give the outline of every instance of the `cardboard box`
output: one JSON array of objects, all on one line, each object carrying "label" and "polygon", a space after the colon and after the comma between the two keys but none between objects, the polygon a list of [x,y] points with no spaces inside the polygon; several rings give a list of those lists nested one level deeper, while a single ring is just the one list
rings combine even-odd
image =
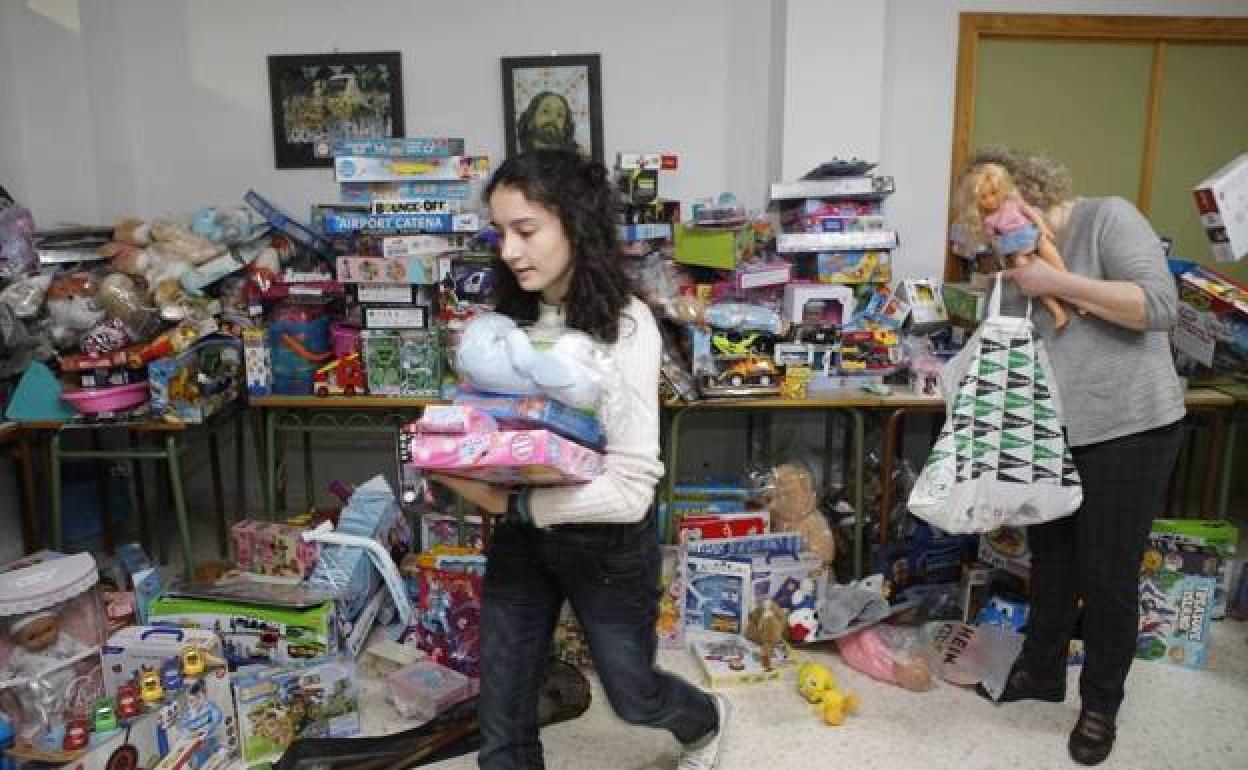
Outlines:
[{"label": "cardboard box", "polygon": [[326,601],[306,608],[290,608],[230,601],[163,596],[152,603],[148,617],[150,624],[207,630],[220,635],[223,655],[233,666],[257,663],[286,663],[322,658],[336,654],[339,648],[337,611],[333,602]]},{"label": "cardboard box", "polygon": [[163,664],[171,660],[180,663],[182,652],[191,647],[198,648],[207,654],[219,658],[221,654],[221,643],[215,633],[207,629],[165,627],[157,626],[131,626],[114,633],[101,649],[105,693],[110,697],[115,697],[118,689],[122,684],[135,682],[137,673],[144,667],[159,672]]},{"label": "cardboard box", "polygon": [[242,746],[242,765],[248,769],[272,765],[295,739],[306,737],[333,738],[353,737],[361,731],[358,689],[355,680],[355,665],[350,661],[339,660],[301,667],[267,667],[239,672],[234,679],[235,700]]},{"label": "cardboard box", "polygon": [[242,329],[242,339],[247,396],[265,396],[270,394],[272,389],[272,376],[271,353],[267,341],[267,329],[262,326]]},{"label": "cardboard box", "polygon": [[968,283],[945,283],[942,288],[942,292],[945,308],[949,317],[972,323],[977,323],[983,320],[989,291],[975,287]]},{"label": "cardboard box", "polygon": [[1181,275],[1179,281],[1179,317],[1172,336],[1176,347],[1190,358],[1218,372],[1240,373],[1248,367],[1248,289],[1213,271],[1197,267]]},{"label": "cardboard box", "polygon": [[1248,254],[1248,153],[1243,153],[1193,188],[1193,192],[1204,229],[1211,246],[1213,257],[1218,261],[1234,261]]},{"label": "cardboard box", "polygon": [[749,227],[719,228],[694,228],[679,224],[675,226],[673,260],[683,264],[730,270],[735,268],[741,256],[753,247],[753,229]]},{"label": "cardboard box", "polygon": [[[808,283],[792,283],[784,286],[783,311],[785,320],[791,323],[804,323],[808,302],[824,301],[825,307],[820,320],[828,325],[838,325],[846,323],[853,316],[855,308],[855,299],[852,289],[839,285]],[[827,302],[839,305],[839,313],[826,307]]]},{"label": "cardboard box", "polygon": [[986,564],[1024,578],[1028,577],[1030,569],[1030,552],[1027,540],[1026,529],[1022,527],[1006,527],[979,536],[978,559]]},{"label": "cardboard box", "polygon": [[1218,583],[1212,614],[1214,620],[1223,618],[1227,615],[1228,599],[1232,591],[1233,565],[1238,538],[1238,528],[1228,521],[1189,519],[1158,519],[1153,522],[1150,540],[1153,544],[1172,543],[1182,548],[1193,547],[1209,548],[1216,557],[1215,572]]},{"label": "cardboard box", "polygon": [[404,436],[402,452],[404,462],[419,468],[501,484],[540,484],[551,485],[584,483],[592,480],[603,473],[603,455],[547,430],[520,430],[466,435],[441,435],[419,434]]},{"label": "cardboard box", "polygon": [[348,256],[338,257],[336,267],[337,279],[344,283],[394,283],[431,284],[435,282],[435,259],[433,255],[416,255],[400,257],[370,257]]},{"label": "cardboard box", "polygon": [[1205,573],[1204,562],[1218,558],[1212,548],[1196,547],[1201,552],[1179,551],[1177,545],[1163,544],[1161,562],[1155,570],[1150,565],[1141,575],[1139,602],[1139,627],[1136,656],[1148,660],[1158,660],[1194,669],[1203,668],[1206,661],[1217,580]]},{"label": "cardboard box", "polygon": [[796,665],[796,658],[787,646],[777,648],[773,653],[770,669],[764,669],[758,645],[739,636],[710,639],[696,639],[691,642],[690,649],[711,688],[716,688],[773,681],[781,678],[788,669]]},{"label": "cardboard box", "polygon": [[178,355],[154,360],[148,363],[148,376],[151,395],[151,414],[156,417],[191,423],[201,423],[237,399],[243,367],[241,348],[238,339],[221,335],[208,335]]}]

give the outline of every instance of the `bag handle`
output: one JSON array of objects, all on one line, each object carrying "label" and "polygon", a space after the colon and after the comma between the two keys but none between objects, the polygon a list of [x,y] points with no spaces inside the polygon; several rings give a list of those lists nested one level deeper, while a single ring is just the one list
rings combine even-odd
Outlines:
[{"label": "bag handle", "polygon": [[[994,275],[994,281],[992,290],[990,292],[985,319],[994,318],[1001,316],[1001,296],[1003,292],[1002,285],[1002,275],[1003,271],[997,271]],[[1032,313],[1032,298],[1028,296],[1026,302],[1026,308],[1024,317],[1030,320]]]}]

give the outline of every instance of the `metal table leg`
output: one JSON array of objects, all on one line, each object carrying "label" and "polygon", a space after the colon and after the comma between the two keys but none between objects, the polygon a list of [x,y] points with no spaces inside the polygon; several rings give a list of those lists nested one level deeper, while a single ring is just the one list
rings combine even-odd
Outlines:
[{"label": "metal table leg", "polygon": [[1233,458],[1237,436],[1237,432],[1241,411],[1238,407],[1233,407],[1228,420],[1225,442],[1221,460],[1220,478],[1216,512],[1217,519],[1226,520],[1234,464]]},{"label": "metal table leg", "polygon": [[266,519],[275,520],[277,516],[276,467],[276,434],[275,427],[278,409],[264,409],[264,457],[265,477],[264,482],[265,505]]},{"label": "metal table leg", "polygon": [[165,438],[165,449],[170,485],[182,549],[185,575],[188,581],[192,580],[194,572],[194,561],[188,516],[182,483],[180,463],[180,447],[177,435],[171,434]]},{"label": "metal table leg", "polygon": [[216,517],[219,556],[225,558],[228,554],[227,537],[228,523],[226,517],[221,474],[220,450],[217,432],[218,426],[214,424],[209,430],[209,449],[210,469]]},{"label": "metal table leg", "polygon": [[60,550],[63,546],[63,513],[62,484],[60,460],[61,438],[60,431],[52,432],[49,442],[49,477],[51,509],[50,514],[50,541],[53,549]]},{"label": "metal table leg", "polygon": [[854,475],[854,502],[855,512],[854,535],[854,570],[855,578],[861,578],[863,574],[862,552],[865,517],[863,508],[864,504],[865,426],[865,417],[862,411],[857,409],[847,409],[854,422],[854,447],[856,460]]}]

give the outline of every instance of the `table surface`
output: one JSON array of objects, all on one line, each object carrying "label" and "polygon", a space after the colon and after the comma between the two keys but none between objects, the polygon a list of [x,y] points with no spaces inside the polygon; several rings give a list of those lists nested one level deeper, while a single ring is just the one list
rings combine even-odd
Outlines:
[{"label": "table surface", "polygon": [[417,408],[437,404],[450,403],[442,399],[374,396],[257,396],[249,398],[247,402],[252,406],[263,408],[319,409],[393,408]]}]

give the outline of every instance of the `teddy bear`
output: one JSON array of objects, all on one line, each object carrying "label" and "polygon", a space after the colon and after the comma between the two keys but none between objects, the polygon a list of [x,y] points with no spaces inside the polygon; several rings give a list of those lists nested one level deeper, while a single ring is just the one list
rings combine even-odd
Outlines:
[{"label": "teddy bear", "polygon": [[787,463],[776,467],[771,473],[763,497],[770,512],[772,530],[778,532],[794,532],[802,535],[806,547],[817,554],[830,569],[836,552],[834,535],[829,524],[819,508],[813,474],[807,467],[794,463]]}]

